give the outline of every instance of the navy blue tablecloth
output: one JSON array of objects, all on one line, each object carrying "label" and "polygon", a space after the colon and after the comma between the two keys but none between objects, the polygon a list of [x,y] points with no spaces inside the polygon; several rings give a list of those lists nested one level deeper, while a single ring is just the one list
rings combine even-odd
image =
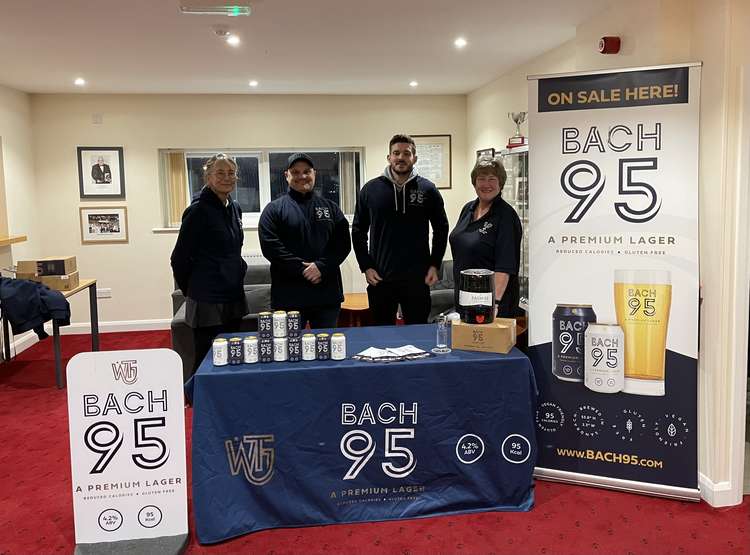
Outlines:
[{"label": "navy blue tablecloth", "polygon": [[[536,389],[530,361],[516,348],[506,355],[458,351],[421,360],[375,364],[351,360],[272,363],[214,367],[209,354],[185,389],[193,401],[192,468],[193,499],[198,539],[202,543],[214,543],[250,532],[269,528],[396,519],[492,510],[529,510],[533,504],[532,474],[537,452],[534,428]],[[344,330],[349,356],[370,346],[393,347],[411,344],[428,351],[435,343],[435,325],[356,328]]]}]

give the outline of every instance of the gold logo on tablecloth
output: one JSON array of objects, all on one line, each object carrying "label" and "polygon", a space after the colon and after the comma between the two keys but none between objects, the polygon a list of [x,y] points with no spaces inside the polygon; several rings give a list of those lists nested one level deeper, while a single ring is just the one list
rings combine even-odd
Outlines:
[{"label": "gold logo on tablecloth", "polygon": [[245,435],[241,438],[235,437],[224,441],[231,475],[236,476],[242,471],[245,477],[251,484],[261,486],[269,482],[273,476],[275,455],[275,451],[272,445],[274,441],[274,435]]}]

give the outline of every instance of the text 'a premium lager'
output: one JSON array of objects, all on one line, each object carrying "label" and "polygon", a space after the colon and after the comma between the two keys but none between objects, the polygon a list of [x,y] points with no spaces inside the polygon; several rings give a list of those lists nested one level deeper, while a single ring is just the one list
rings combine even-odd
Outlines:
[{"label": "text 'a premium lager'", "polygon": [[590,390],[601,393],[614,393],[622,391],[624,384],[624,337],[622,329],[617,324],[609,324],[589,323],[585,333],[585,357],[584,380],[585,386]]},{"label": "text 'a premium lager'", "polygon": [[552,374],[562,380],[567,381],[582,382],[584,377],[584,334],[589,324],[596,321],[596,315],[591,305],[581,304],[558,304],[553,314],[552,355]]},{"label": "text 'a premium lager'", "polygon": [[627,393],[660,396],[665,395],[665,355],[672,291],[670,271],[665,270],[615,270],[614,297],[617,320],[624,333],[625,347],[625,379],[623,391]]}]

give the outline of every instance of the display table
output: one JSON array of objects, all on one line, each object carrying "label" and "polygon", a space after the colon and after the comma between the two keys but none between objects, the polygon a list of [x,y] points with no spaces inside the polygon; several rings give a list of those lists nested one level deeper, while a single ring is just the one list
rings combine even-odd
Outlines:
[{"label": "display table", "polygon": [[[89,290],[89,305],[91,324],[91,331],[92,351],[99,351],[99,345],[98,311],[96,289],[96,279],[81,279],[78,286],[68,291],[60,291],[66,299],[77,293],[87,289]],[[55,374],[57,387],[60,389],[64,387],[62,367],[60,330],[59,322],[53,319],[53,338],[55,365]],[[9,361],[11,357],[10,348],[10,339],[9,335],[10,325],[4,316],[2,321],[5,350],[5,359]]]},{"label": "display table", "polygon": [[[269,528],[384,520],[491,510],[529,510],[533,504],[532,474],[537,451],[534,430],[536,388],[530,361],[516,349],[506,355],[458,351],[421,360],[387,363],[344,361],[277,362],[261,364],[214,367],[208,356],[185,388],[193,403],[192,464],[193,500],[197,535],[200,543],[214,543],[250,532]],[[392,347],[411,344],[426,350],[434,346],[435,325],[353,328],[345,331],[349,356],[369,346]]]}]

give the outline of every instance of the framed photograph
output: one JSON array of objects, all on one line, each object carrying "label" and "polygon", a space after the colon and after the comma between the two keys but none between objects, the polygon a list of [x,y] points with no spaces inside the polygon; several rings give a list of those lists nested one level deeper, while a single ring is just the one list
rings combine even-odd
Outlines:
[{"label": "framed photograph", "polygon": [[77,149],[79,179],[80,199],[85,200],[110,199],[125,199],[123,147],[78,147]]},{"label": "framed photograph", "polygon": [[415,140],[417,155],[417,161],[415,168],[420,175],[435,183],[438,189],[451,189],[451,171],[452,167],[451,156],[451,135],[447,134],[443,135],[410,135]]},{"label": "framed photograph", "polygon": [[481,158],[494,158],[496,153],[495,149],[493,148],[488,148],[484,149],[478,150],[476,152],[476,160],[479,160]]},{"label": "framed photograph", "polygon": [[128,243],[127,208],[123,206],[117,207],[80,207],[80,223],[82,244]]}]

